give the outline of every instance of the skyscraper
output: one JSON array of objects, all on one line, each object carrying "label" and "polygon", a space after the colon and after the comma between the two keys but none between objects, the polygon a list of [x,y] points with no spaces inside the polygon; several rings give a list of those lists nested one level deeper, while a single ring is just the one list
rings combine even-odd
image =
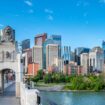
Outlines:
[{"label": "skyscraper", "polygon": [[104,54],[102,48],[98,47],[94,47],[89,53],[89,66],[90,70],[89,68],[90,72],[96,71],[98,71],[102,72],[103,71],[104,63]]},{"label": "skyscraper", "polygon": [[75,53],[71,51],[71,59],[70,57],[71,61],[75,61]]},{"label": "skyscraper", "polygon": [[75,63],[76,61],[79,66],[81,64],[80,59],[80,54],[85,53],[89,53],[90,49],[89,48],[79,47],[75,49]]},{"label": "skyscraper", "polygon": [[39,68],[42,69],[42,46],[34,46],[32,50],[32,59],[33,63],[35,63],[39,64]]},{"label": "skyscraper", "polygon": [[65,63],[68,62],[69,63],[71,59],[71,47],[69,46],[64,46],[63,53],[63,59]]},{"label": "skyscraper", "polygon": [[83,68],[82,74],[85,75],[87,75],[89,70],[89,53],[83,53],[80,55],[81,65]]},{"label": "skyscraper", "polygon": [[35,36],[35,45],[42,46],[42,45],[45,41],[47,38],[47,33],[42,33],[44,34],[39,34]]},{"label": "skyscraper", "polygon": [[57,44],[58,46],[58,57],[61,58],[61,36],[59,35],[51,35],[48,39],[47,38],[43,44],[43,68],[46,69],[46,46],[49,44]]},{"label": "skyscraper", "polygon": [[42,49],[43,57],[43,69],[46,69],[46,46],[49,44],[54,44],[53,40],[51,39],[47,39],[43,44],[43,51]]},{"label": "skyscraper", "polygon": [[58,51],[58,55],[60,59],[61,57],[61,43],[62,45],[61,40],[62,40],[61,35],[52,35],[49,37],[53,40],[54,44],[58,44],[59,50]]},{"label": "skyscraper", "polygon": [[102,42],[102,47],[104,54],[104,64],[105,62],[105,41]]},{"label": "skyscraper", "polygon": [[26,51],[25,50],[30,48],[30,39],[25,39],[27,40],[23,40],[22,43],[22,52]]},{"label": "skyscraper", "polygon": [[53,65],[58,66],[58,45],[56,44],[48,44],[46,47],[46,66],[47,70],[53,66]]}]

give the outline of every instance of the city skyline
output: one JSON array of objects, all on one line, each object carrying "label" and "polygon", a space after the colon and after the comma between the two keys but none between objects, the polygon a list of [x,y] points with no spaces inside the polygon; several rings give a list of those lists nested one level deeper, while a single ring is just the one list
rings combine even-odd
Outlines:
[{"label": "city skyline", "polygon": [[70,45],[72,49],[76,48],[77,47],[86,47],[91,48],[95,46],[101,46],[102,42],[102,40],[105,40],[105,36],[104,38],[105,33],[104,29],[105,25],[104,18],[105,20],[104,8],[105,10],[105,1],[103,0],[65,0],[67,1],[61,0],[63,1],[57,0],[59,1],[53,0],[54,1],[45,0],[41,1],[41,0],[34,1],[36,0],[18,0],[18,2],[15,1],[17,0],[11,0],[11,2],[6,0],[2,1],[1,0],[0,14],[1,18],[0,19],[0,29],[1,29],[7,25],[9,25],[16,29],[16,39],[19,41],[29,38],[31,39],[31,46],[35,45],[34,44],[34,39],[35,35],[46,32],[49,35],[55,34],[56,35],[61,35],[62,37],[62,44],[65,45]]},{"label": "city skyline", "polygon": [[105,28],[105,0],[0,0],[0,105],[86,105],[101,105],[105,104]]}]

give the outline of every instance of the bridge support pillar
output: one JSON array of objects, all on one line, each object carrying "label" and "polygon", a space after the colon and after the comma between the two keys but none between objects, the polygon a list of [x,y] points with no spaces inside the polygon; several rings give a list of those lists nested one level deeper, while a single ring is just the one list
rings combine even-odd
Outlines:
[{"label": "bridge support pillar", "polygon": [[2,71],[0,71],[0,94],[3,94],[4,88],[4,84],[3,86],[4,81],[3,77],[4,79]]},{"label": "bridge support pillar", "polygon": [[21,60],[21,54],[17,54],[17,62],[18,60],[17,67],[18,65],[16,72],[16,97],[20,97],[21,93],[20,92],[20,84],[23,78],[23,71],[21,70],[23,70],[22,66],[23,68]]}]

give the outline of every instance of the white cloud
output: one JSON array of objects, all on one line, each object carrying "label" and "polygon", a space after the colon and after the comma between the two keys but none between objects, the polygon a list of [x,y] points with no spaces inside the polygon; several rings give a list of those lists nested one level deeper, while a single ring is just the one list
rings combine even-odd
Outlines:
[{"label": "white cloud", "polygon": [[27,4],[28,6],[32,6],[33,5],[31,1],[27,0],[23,2],[25,2],[25,4]]},{"label": "white cloud", "polygon": [[0,27],[3,27],[5,25],[1,24],[0,23]]},{"label": "white cloud", "polygon": [[49,9],[46,8],[44,11],[45,11],[45,13],[53,14],[53,11]]},{"label": "white cloud", "polygon": [[53,19],[54,19],[52,15],[48,15],[48,20],[53,21]]},{"label": "white cloud", "polygon": [[35,10],[31,9],[27,12],[32,13],[34,13],[34,11]]}]

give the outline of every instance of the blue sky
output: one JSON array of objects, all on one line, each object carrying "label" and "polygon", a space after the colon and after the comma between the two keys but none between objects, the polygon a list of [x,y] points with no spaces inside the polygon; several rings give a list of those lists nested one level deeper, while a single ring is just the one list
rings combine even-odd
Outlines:
[{"label": "blue sky", "polygon": [[70,45],[72,49],[76,48],[77,47],[89,47],[91,48],[95,46],[100,45],[101,47],[102,40],[105,40],[105,0],[0,0],[0,28],[2,28],[8,25],[12,26],[16,31],[16,37],[18,41],[20,41],[24,39],[29,38],[31,39],[31,43],[33,46],[34,42],[34,36],[37,34],[41,33],[46,32],[50,35],[53,34],[62,35],[62,44],[65,45]]}]

